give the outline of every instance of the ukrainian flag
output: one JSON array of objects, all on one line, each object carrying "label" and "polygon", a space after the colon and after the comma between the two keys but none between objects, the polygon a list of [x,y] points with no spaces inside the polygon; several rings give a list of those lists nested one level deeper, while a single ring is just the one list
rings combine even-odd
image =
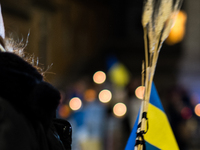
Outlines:
[{"label": "ukrainian flag", "polygon": [[[144,137],[146,146],[146,150],[179,150],[178,144],[177,143],[165,112],[161,103],[157,92],[154,84],[152,84],[150,99],[150,102],[148,108],[147,116],[148,120],[149,128],[146,134],[144,134]],[[135,124],[133,128],[130,136],[127,143],[125,150],[134,150],[136,137],[136,133],[139,119],[139,114],[141,113],[138,113],[138,116],[136,120]]]}]

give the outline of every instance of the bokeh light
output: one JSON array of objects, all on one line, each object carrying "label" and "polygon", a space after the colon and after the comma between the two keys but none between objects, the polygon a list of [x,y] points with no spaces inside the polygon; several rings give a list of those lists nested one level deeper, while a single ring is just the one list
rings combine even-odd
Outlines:
[{"label": "bokeh light", "polygon": [[103,90],[99,93],[99,100],[103,103],[107,103],[111,100],[112,96],[112,94],[109,90],[105,89]]},{"label": "bokeh light", "polygon": [[181,115],[183,119],[190,119],[192,116],[192,110],[188,107],[184,107],[181,111]]},{"label": "bokeh light", "polygon": [[183,37],[184,39],[185,31],[185,26],[187,18],[187,16],[185,12],[181,11],[180,10],[175,21],[175,23],[171,30],[169,35],[167,39],[166,38],[166,43],[169,45],[173,45],[181,41],[182,41]]},{"label": "bokeh light", "polygon": [[113,108],[113,112],[117,117],[121,117],[125,115],[127,111],[127,108],[125,104],[123,103],[118,103],[116,104],[115,104]]},{"label": "bokeh light", "polygon": [[198,104],[196,105],[194,110],[196,115],[200,117],[200,104]]},{"label": "bokeh light", "polygon": [[81,98],[75,97],[70,100],[69,105],[72,110],[76,110],[80,109],[82,105],[82,101],[79,99]]},{"label": "bokeh light", "polygon": [[124,87],[129,83],[130,79],[130,74],[128,70],[124,65],[120,63],[117,63],[113,65],[110,69],[108,73],[109,75],[109,79],[110,77],[111,82],[118,86],[123,87]]},{"label": "bokeh light", "polygon": [[62,118],[66,118],[69,117],[70,113],[70,109],[68,105],[61,105],[58,112],[60,117]]},{"label": "bokeh light", "polygon": [[136,88],[135,93],[136,97],[139,99],[143,99],[145,90],[145,87],[144,86],[140,86]]},{"label": "bokeh light", "polygon": [[84,94],[84,99],[89,102],[91,102],[95,100],[96,99],[96,95],[97,95],[95,90],[93,89],[87,89]]},{"label": "bokeh light", "polygon": [[100,84],[104,83],[104,82],[106,79],[106,74],[102,71],[97,71],[93,76],[93,80],[95,83]]}]

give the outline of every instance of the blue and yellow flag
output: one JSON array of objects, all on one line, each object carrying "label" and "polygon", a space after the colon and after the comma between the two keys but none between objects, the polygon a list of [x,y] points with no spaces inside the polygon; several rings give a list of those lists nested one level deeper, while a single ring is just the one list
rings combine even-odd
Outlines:
[{"label": "blue and yellow flag", "polygon": [[[144,134],[145,143],[146,147],[146,150],[179,150],[178,144],[177,143],[165,112],[161,103],[157,92],[154,84],[152,84],[150,99],[150,103],[149,103],[147,115],[148,119],[149,128],[146,134]],[[135,123],[130,136],[127,143],[125,150],[134,150],[136,137],[136,133],[139,119],[139,114],[141,113],[138,113],[138,116]]]}]

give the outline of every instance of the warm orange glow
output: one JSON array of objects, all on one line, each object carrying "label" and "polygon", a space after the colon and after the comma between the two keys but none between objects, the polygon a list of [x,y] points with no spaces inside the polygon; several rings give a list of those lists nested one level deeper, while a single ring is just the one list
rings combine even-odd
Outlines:
[{"label": "warm orange glow", "polygon": [[140,86],[136,88],[135,93],[136,97],[139,99],[143,99],[145,90],[145,87],[144,86]]},{"label": "warm orange glow", "polygon": [[123,103],[119,103],[115,104],[115,106],[113,108],[113,112],[117,117],[121,117],[125,115],[127,111],[127,108],[125,104]]},{"label": "warm orange glow", "polygon": [[75,97],[70,100],[69,105],[72,110],[76,110],[80,109],[82,105],[82,101],[77,97]]},{"label": "warm orange glow", "polygon": [[177,43],[181,41],[182,41],[183,37],[184,39],[185,31],[185,26],[187,18],[187,16],[185,12],[181,11],[180,10],[175,21],[175,23],[171,30],[169,35],[167,39],[166,38],[166,42],[168,45],[172,45]]},{"label": "warm orange glow", "polygon": [[104,82],[106,79],[106,74],[105,73],[101,71],[97,71],[93,76],[93,81],[98,84],[100,84],[104,83]]},{"label": "warm orange glow", "polygon": [[68,105],[61,105],[59,109],[59,116],[62,118],[67,118],[70,114],[70,109]]},{"label": "warm orange glow", "polygon": [[95,100],[96,98],[96,91],[92,89],[89,89],[85,91],[84,95],[84,99],[89,102],[91,102]]},{"label": "warm orange glow", "polygon": [[110,101],[112,97],[112,93],[108,90],[104,89],[106,90],[102,90],[99,94],[99,99],[102,103],[106,103]]},{"label": "warm orange glow", "polygon": [[195,114],[200,117],[200,104],[197,104],[195,107]]}]

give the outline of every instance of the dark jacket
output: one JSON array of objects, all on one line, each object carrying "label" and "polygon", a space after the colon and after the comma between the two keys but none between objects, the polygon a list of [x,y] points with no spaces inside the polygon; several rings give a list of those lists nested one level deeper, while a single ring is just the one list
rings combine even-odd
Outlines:
[{"label": "dark jacket", "polygon": [[58,90],[48,83],[43,80],[43,76],[31,65],[18,56],[12,53],[4,52],[0,52],[0,150],[66,150],[71,150],[71,125],[67,121],[55,118],[56,109],[59,103],[60,98],[60,94]]}]

